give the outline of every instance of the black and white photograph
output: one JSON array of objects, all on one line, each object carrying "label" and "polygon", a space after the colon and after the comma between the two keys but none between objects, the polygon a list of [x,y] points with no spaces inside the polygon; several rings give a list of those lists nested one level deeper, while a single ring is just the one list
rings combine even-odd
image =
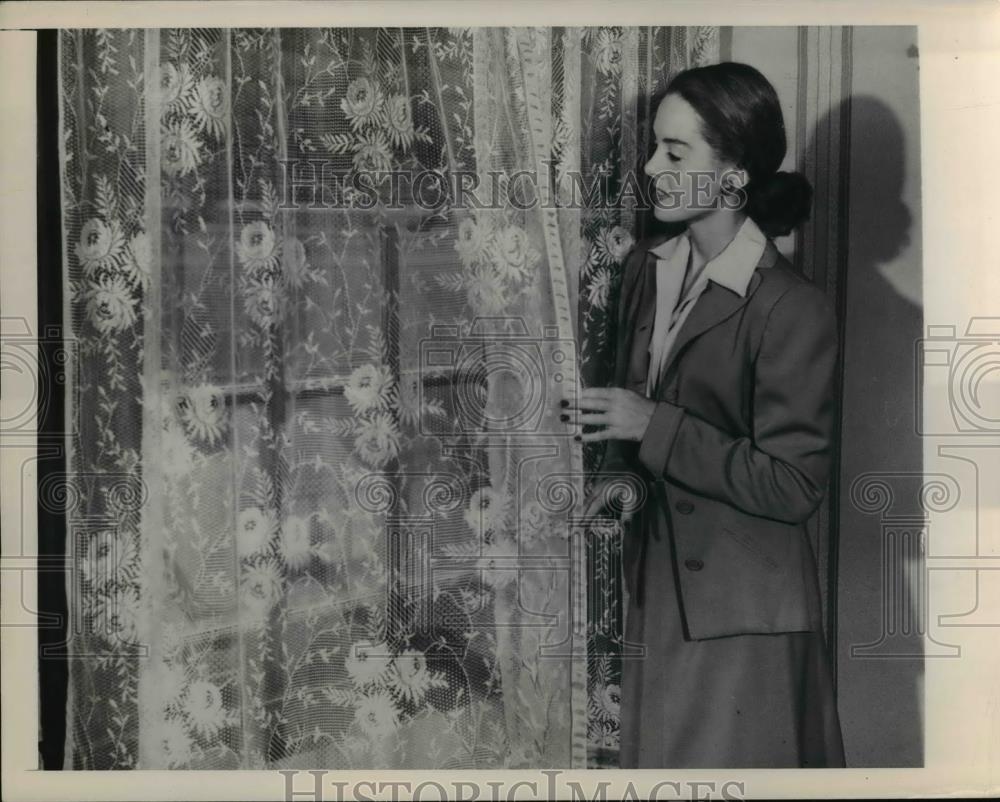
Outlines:
[{"label": "black and white photograph", "polygon": [[[1000,299],[983,294],[973,316],[943,319],[924,310],[930,270],[945,287],[949,267],[926,259],[922,138],[929,129],[921,92],[924,28],[915,24],[578,24],[498,24],[449,27],[312,26],[289,12],[280,26],[144,24],[37,28],[34,47],[35,263],[4,267],[4,292],[26,271],[37,286],[37,311],[3,307],[3,379],[31,376],[30,410],[4,409],[3,430],[8,483],[30,483],[36,551],[4,532],[5,568],[20,572],[21,624],[35,632],[36,721],[19,721],[20,739],[37,745],[36,772],[270,771],[276,799],[333,798],[336,772],[534,772],[541,797],[560,771],[587,770],[592,782],[634,770],[733,770],[703,798],[752,798],[752,769],[925,769],[941,732],[928,725],[928,672],[983,652],[999,595],[991,524],[1000,440]],[[965,589],[958,602],[933,593],[945,574]],[[675,781],[658,798],[699,794]],[[29,428],[34,456],[12,458]]]}]

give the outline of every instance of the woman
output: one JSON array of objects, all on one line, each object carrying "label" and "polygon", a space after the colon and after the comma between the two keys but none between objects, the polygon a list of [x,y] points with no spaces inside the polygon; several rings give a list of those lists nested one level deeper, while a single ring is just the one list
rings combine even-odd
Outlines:
[{"label": "woman", "polygon": [[655,217],[685,226],[681,234],[640,241],[626,260],[620,302],[615,387],[586,389],[564,419],[596,430],[576,435],[584,441],[609,440],[601,473],[585,512],[591,516],[610,504],[616,473],[639,477],[646,483],[646,502],[625,513],[626,641],[644,647],[644,658],[623,660],[621,766],[647,768],[843,766],[843,747],[823,638],[818,581],[805,524],[823,498],[830,464],[836,336],[834,320],[822,292],[797,274],[771,241],[807,218],[812,189],[802,174],[778,172],[786,150],[782,113],[774,88],[756,69],[743,64],[726,63],[684,71],[670,83],[655,115],[656,150],[644,168],[655,190]]}]

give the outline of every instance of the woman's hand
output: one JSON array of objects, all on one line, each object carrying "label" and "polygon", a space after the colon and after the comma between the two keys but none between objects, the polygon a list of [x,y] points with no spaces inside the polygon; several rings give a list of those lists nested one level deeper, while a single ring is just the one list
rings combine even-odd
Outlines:
[{"label": "woman's hand", "polygon": [[631,390],[615,387],[582,389],[576,407],[569,401],[562,402],[566,409],[562,419],[580,426],[605,426],[600,430],[588,433],[577,433],[576,438],[585,442],[613,439],[633,441],[641,441],[656,407],[656,402]]},{"label": "woman's hand", "polygon": [[[570,401],[564,399],[562,420],[577,426],[604,426],[600,430],[588,433],[577,432],[576,439],[589,442],[609,439],[641,441],[656,407],[656,402],[628,389],[612,387],[608,388],[590,388],[582,390],[575,405]],[[642,495],[641,490],[627,485],[619,474],[597,478],[584,504],[584,517],[593,517],[606,510],[614,514],[621,513],[622,522],[627,522],[637,509],[637,504]]]}]

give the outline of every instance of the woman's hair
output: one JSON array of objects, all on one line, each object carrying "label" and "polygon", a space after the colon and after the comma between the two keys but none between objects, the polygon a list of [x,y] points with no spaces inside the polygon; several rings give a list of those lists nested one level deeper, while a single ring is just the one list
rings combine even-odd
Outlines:
[{"label": "woman's hair", "polygon": [[782,109],[774,87],[757,69],[742,63],[725,62],[717,64],[689,69],[675,75],[663,94],[680,96],[695,110],[702,120],[702,135],[719,158],[747,171],[748,180],[744,190],[747,200],[746,212],[768,237],[784,236],[808,218],[812,199],[812,186],[802,173],[778,171],[787,149]]}]

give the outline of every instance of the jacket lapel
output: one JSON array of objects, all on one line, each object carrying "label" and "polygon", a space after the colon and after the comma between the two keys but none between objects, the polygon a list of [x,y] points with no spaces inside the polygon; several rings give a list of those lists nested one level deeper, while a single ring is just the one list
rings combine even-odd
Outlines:
[{"label": "jacket lapel", "polygon": [[644,391],[649,365],[649,351],[656,311],[656,256],[647,250],[638,280],[637,291],[632,294],[629,313],[627,319],[634,322],[631,333],[628,369],[626,378],[632,390],[639,386],[639,393]]},{"label": "jacket lapel", "polygon": [[[656,391],[657,397],[661,387],[665,386],[664,378],[669,375],[672,366],[689,343],[734,314],[748,302],[759,285],[761,280],[760,276],[755,272],[744,297],[711,281],[697,301],[685,320],[671,349],[666,358]],[[758,269],[771,267],[775,263],[778,252],[773,242],[769,239],[756,267]]]}]

